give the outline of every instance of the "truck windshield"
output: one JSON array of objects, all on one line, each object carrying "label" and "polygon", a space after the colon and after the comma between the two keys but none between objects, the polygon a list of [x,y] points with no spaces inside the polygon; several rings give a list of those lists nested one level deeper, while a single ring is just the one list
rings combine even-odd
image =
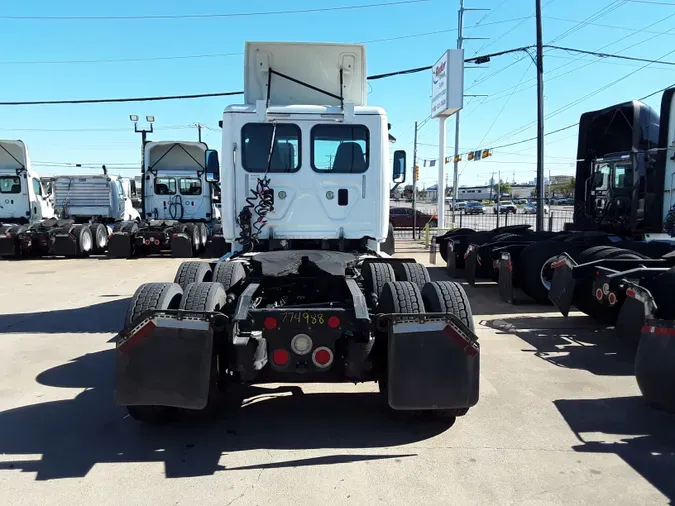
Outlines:
[{"label": "truck windshield", "polygon": [[277,123],[271,160],[269,160],[269,151],[274,129],[271,123],[247,123],[242,129],[242,167],[249,172],[262,173],[267,171],[272,173],[295,172],[300,168],[301,152],[301,145],[300,141],[301,133],[298,125]]},{"label": "truck windshield", "polygon": [[0,176],[0,193],[7,194],[17,194],[21,193],[21,184],[19,176]]},{"label": "truck windshield", "polygon": [[202,186],[200,179],[196,178],[181,178],[179,181],[179,189],[181,195],[191,195],[189,196],[201,195]]},{"label": "truck windshield", "polygon": [[314,170],[318,172],[349,173],[364,173],[369,167],[369,131],[364,125],[317,125],[311,130],[312,148],[311,164]]},{"label": "truck windshield", "polygon": [[616,164],[614,168],[613,187],[619,189],[625,188],[629,188],[633,186],[633,169],[631,165],[625,164]]}]

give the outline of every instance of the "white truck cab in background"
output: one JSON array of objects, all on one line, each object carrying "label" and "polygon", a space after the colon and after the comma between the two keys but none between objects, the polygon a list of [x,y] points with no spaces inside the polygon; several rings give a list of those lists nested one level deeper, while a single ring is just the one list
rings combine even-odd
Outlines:
[{"label": "white truck cab in background", "polygon": [[10,223],[25,224],[39,221],[44,218],[50,218],[54,216],[54,211],[47,194],[41,184],[39,175],[32,170],[27,148],[22,140],[0,140],[0,223]]},{"label": "white truck cab in background", "polygon": [[[247,43],[245,57],[245,104],[228,106],[223,115],[222,167],[217,175],[217,161],[207,162],[209,177],[222,181],[222,233],[234,252],[260,245],[262,249],[293,249],[297,248],[352,249],[378,251],[389,235],[389,183],[392,177],[389,153],[390,148],[387,117],[384,109],[367,105],[365,48],[361,45],[282,43]],[[405,151],[398,151],[395,156],[395,179],[405,179]]]},{"label": "white truck cab in background", "polygon": [[[173,257],[191,257],[207,248],[211,244],[213,235],[220,235],[220,213],[216,205],[217,183],[206,180],[205,155],[208,149],[206,143],[185,141],[150,141],[144,145],[144,163],[142,179],[141,223],[124,222],[117,225],[113,231],[108,253],[110,257],[127,258],[133,255],[155,254],[170,251]],[[219,250],[213,256],[219,256],[225,252]]]}]

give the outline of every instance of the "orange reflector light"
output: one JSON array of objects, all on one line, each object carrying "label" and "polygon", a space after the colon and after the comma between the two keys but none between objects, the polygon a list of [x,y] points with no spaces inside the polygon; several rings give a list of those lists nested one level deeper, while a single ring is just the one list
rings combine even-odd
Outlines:
[{"label": "orange reflector light", "polygon": [[282,349],[278,349],[273,352],[272,360],[273,359],[274,364],[281,366],[286,364],[289,360],[289,354],[286,350]]}]

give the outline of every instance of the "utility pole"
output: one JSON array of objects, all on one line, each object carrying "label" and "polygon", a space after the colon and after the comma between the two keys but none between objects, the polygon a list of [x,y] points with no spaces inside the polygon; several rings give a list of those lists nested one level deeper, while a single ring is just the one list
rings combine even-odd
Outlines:
[{"label": "utility pole", "polygon": [[540,231],[544,230],[544,210],[543,206],[544,180],[544,114],[543,91],[543,46],[541,0],[535,0],[536,4],[536,37],[537,53],[536,57],[537,67],[537,197],[536,230]]},{"label": "utility pole", "polygon": [[[460,111],[455,112],[455,144],[453,164],[453,175],[452,206],[452,222],[455,223],[455,215],[456,201],[458,197],[458,180],[459,176],[458,169],[459,144],[460,126]],[[465,11],[484,11],[490,9],[464,9],[464,0],[460,0],[460,7],[458,13],[458,28],[457,49],[462,49],[464,40],[473,40],[486,39],[484,38],[467,38],[463,37],[463,20]]]},{"label": "utility pole", "polygon": [[201,142],[202,142],[202,131],[203,125],[197,122],[196,127],[198,131],[198,141]]},{"label": "utility pole", "polygon": [[[418,123],[419,122],[415,121],[414,130],[414,138],[413,161],[413,169],[412,192],[412,198],[413,220],[413,240],[417,239],[416,238],[416,230],[417,226],[416,219],[417,215],[416,210],[416,200],[417,168],[417,145]],[[405,181],[404,183],[404,192],[405,190]]]}]

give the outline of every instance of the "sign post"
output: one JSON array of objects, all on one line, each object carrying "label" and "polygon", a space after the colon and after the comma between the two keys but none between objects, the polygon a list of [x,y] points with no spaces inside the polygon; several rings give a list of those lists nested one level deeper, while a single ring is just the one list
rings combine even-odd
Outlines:
[{"label": "sign post", "polygon": [[439,119],[439,156],[438,165],[439,169],[438,178],[438,228],[445,229],[445,168],[446,134],[445,123],[447,118],[463,108],[463,94],[464,54],[463,49],[453,49],[445,52],[432,68],[432,91],[431,116]]}]

